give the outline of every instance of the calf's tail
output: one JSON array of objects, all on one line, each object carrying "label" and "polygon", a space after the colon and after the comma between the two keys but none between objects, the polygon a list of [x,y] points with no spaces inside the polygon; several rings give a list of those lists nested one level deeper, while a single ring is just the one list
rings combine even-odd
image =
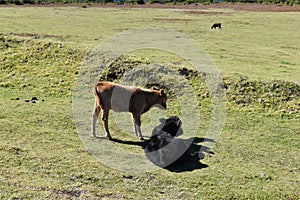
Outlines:
[{"label": "calf's tail", "polygon": [[[94,85],[92,91],[94,95],[96,101],[96,98],[98,98],[100,102],[98,103],[103,102],[102,98],[98,90],[98,86],[103,85],[101,84],[103,83],[99,82],[95,84]],[[97,105],[97,100],[96,103]],[[100,106],[99,104],[98,106]]]}]

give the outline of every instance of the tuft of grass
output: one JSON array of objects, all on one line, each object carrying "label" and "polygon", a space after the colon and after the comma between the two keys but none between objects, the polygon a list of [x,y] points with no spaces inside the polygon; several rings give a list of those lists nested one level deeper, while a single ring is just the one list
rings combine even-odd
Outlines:
[{"label": "tuft of grass", "polygon": [[14,37],[1,34],[0,37],[0,47],[1,51],[0,56],[1,57],[0,64],[1,75],[3,74],[0,79],[0,86],[22,91],[30,91],[37,94],[40,93],[46,96],[57,95],[66,96],[64,95],[70,96],[72,92],[72,87],[79,67],[83,59],[87,53],[87,50],[80,49],[72,44],[57,42],[36,40],[18,37]]},{"label": "tuft of grass", "polygon": [[265,81],[249,80],[248,78],[240,76],[241,77],[237,79],[231,78],[225,78],[224,81],[225,82],[224,87],[226,88],[226,92],[228,103],[237,105],[241,109],[245,109],[254,112],[264,112],[268,113],[272,115],[277,114],[283,117],[292,117],[299,118],[300,102],[300,86],[296,83],[280,80]]}]

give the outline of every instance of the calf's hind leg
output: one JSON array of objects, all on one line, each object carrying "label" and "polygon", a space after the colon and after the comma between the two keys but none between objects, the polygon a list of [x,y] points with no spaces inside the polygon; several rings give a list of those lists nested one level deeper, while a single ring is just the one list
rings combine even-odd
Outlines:
[{"label": "calf's hind leg", "polygon": [[92,122],[91,133],[93,137],[96,137],[95,130],[96,123],[100,112],[101,110],[101,108],[100,107],[96,105],[94,109],[94,111],[92,115]]},{"label": "calf's hind leg", "polygon": [[106,136],[109,140],[112,139],[110,135],[109,129],[108,126],[108,122],[109,110],[103,110],[102,115],[102,121],[106,132]]}]

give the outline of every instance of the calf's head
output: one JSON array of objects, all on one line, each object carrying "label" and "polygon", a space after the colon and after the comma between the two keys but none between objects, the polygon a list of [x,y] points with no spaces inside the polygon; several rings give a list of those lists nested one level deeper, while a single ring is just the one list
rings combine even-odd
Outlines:
[{"label": "calf's head", "polygon": [[158,90],[160,91],[156,91],[157,97],[158,95],[156,102],[155,101],[155,106],[156,106],[161,109],[166,109],[167,107],[167,103],[166,105],[167,100],[167,96],[165,92],[163,91],[165,90]]}]

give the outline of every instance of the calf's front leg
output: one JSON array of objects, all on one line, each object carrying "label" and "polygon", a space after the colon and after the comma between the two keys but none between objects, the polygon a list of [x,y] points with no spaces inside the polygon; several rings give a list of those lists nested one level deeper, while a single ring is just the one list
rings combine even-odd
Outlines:
[{"label": "calf's front leg", "polygon": [[141,123],[140,114],[136,114],[132,113],[132,117],[134,126],[134,130],[137,136],[142,140],[144,140],[143,135],[142,137],[141,127]]}]

